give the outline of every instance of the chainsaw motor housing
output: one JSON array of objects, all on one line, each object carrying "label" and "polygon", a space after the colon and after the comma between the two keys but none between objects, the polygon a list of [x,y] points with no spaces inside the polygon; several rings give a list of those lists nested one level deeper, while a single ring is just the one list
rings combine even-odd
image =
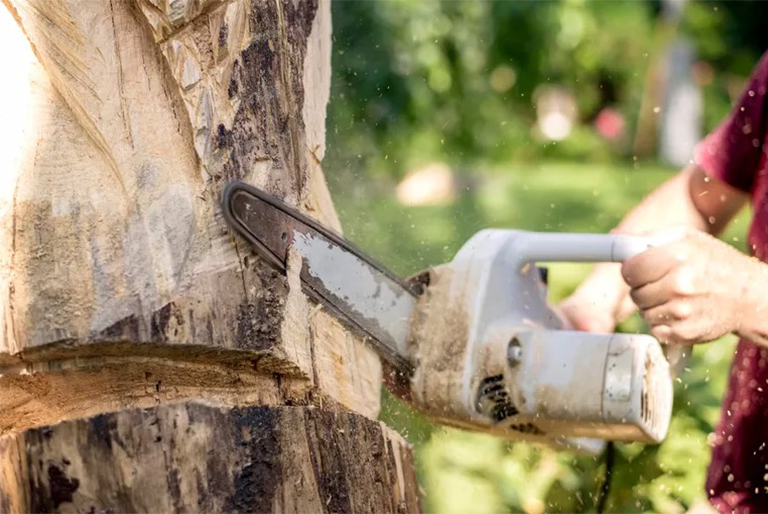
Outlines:
[{"label": "chainsaw motor housing", "polygon": [[[536,262],[579,262],[622,261],[648,248],[648,242],[641,238],[611,235],[541,233],[512,230],[482,230],[469,240],[450,263],[442,266],[435,279],[444,281],[435,291],[443,297],[438,300],[452,317],[461,317],[465,344],[455,376],[461,384],[450,388],[423,384],[415,390],[417,403],[442,404],[440,415],[446,423],[491,432],[506,438],[559,444],[579,449],[598,449],[608,440],[659,443],[666,435],[671,418],[673,381],[668,362],[658,341],[651,336],[634,334],[597,334],[568,330],[564,322],[548,303],[545,279]],[[430,381],[430,363],[421,361],[415,380]],[[454,397],[442,402],[433,394],[436,389]],[[430,391],[431,398],[419,398],[418,391]],[[442,341],[422,341],[418,344],[440,345]]]},{"label": "chainsaw motor housing", "polygon": [[474,400],[475,413],[497,429],[542,436],[578,437],[659,443],[666,434],[671,413],[671,383],[667,361],[657,341],[650,336],[627,334],[599,334],[547,329],[522,329],[508,325],[505,329],[490,330],[475,363],[474,398],[466,397],[467,402]]}]

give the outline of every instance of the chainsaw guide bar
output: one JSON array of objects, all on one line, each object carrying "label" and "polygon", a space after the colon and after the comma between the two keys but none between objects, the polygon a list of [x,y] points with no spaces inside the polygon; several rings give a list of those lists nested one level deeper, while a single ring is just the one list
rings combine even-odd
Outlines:
[{"label": "chainsaw guide bar", "polygon": [[289,250],[297,251],[302,257],[300,277],[304,292],[329,310],[340,322],[360,336],[384,359],[401,373],[410,374],[414,368],[407,356],[406,348],[411,315],[416,301],[416,294],[403,280],[343,238],[276,198],[244,182],[234,180],[225,187],[222,197],[222,208],[226,222],[251,244],[260,256],[281,273],[286,274]]}]

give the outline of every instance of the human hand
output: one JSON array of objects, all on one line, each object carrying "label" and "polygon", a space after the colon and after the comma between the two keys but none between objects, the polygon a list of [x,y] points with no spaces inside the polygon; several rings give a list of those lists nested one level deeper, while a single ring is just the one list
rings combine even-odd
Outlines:
[{"label": "human hand", "polygon": [[626,261],[622,267],[622,276],[631,289],[630,297],[640,310],[641,315],[651,327],[651,334],[663,343],[692,344],[711,341],[731,332],[738,333],[746,319],[754,310],[750,284],[759,283],[765,276],[764,265],[723,242],[703,232],[682,228],[651,234],[651,240],[665,241]]},{"label": "human hand", "polygon": [[615,329],[616,323],[612,313],[612,309],[596,298],[590,298],[586,295],[577,292],[561,302],[555,309],[566,323],[568,329],[599,333],[611,333]]},{"label": "human hand", "polygon": [[619,264],[604,264],[584,281],[575,292],[560,303],[556,308],[569,329],[599,333],[610,333],[614,331],[618,322],[630,314],[635,308],[628,296],[628,289],[624,283],[620,274]]}]

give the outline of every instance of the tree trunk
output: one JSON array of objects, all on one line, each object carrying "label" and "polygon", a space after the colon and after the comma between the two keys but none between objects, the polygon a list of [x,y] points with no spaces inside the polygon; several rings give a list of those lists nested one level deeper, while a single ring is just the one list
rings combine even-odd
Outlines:
[{"label": "tree trunk", "polygon": [[0,439],[0,469],[9,472],[0,503],[1,512],[295,512],[299,513],[342,512],[409,512],[416,506],[408,452],[397,438],[381,424],[353,414],[320,409],[258,406],[227,408],[188,402],[139,410],[135,409],[99,415],[92,418],[67,421],[50,427],[32,429]]},{"label": "tree trunk", "polygon": [[275,272],[227,229],[218,206],[221,189],[230,179],[243,179],[283,199],[329,226],[340,229],[320,167],[324,151],[325,113],[330,81],[330,0],[1,0],[0,31],[6,75],[0,90],[0,181],[0,511],[367,511],[418,510],[410,450],[398,435],[372,420],[378,413],[382,369],[375,354],[302,294],[295,261],[285,277]]}]

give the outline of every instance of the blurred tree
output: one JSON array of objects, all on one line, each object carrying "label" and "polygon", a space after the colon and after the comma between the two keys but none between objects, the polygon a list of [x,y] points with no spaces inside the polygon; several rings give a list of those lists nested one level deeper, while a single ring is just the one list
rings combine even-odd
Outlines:
[{"label": "blurred tree", "polygon": [[[636,128],[650,63],[671,36],[660,24],[661,4],[657,1],[528,0],[488,2],[432,0],[392,0],[378,1],[334,2],[334,88],[329,114],[331,136],[344,143],[346,154],[361,159],[354,167],[399,178],[410,167],[436,158],[463,169],[479,162],[542,157],[597,159],[632,156],[632,133],[627,133],[620,143],[602,140],[591,126],[603,108],[610,107],[622,116],[625,127]],[[686,6],[679,30],[693,39],[701,60],[696,71],[697,81],[705,87],[705,129],[711,128],[727,112],[731,99],[768,41],[760,21],[768,12],[768,3],[760,1],[692,0]],[[537,140],[531,129],[535,123],[534,93],[542,84],[561,85],[572,91],[578,105],[578,125],[567,140],[554,145]]]},{"label": "blurred tree", "polygon": [[701,84],[705,86],[705,130],[711,130],[728,112],[734,99],[740,92],[746,78],[760,56],[768,47],[768,37],[762,22],[768,14],[768,3],[757,0],[745,0],[737,2],[725,0],[695,0],[687,6],[685,16],[682,21],[681,30],[694,40],[701,60],[698,77]]},{"label": "blurred tree", "polygon": [[523,158],[561,154],[569,157],[604,158],[610,155],[611,144],[601,140],[591,128],[578,127],[572,140],[554,147],[537,141],[531,131],[536,115],[532,95],[541,84],[560,84],[572,91],[578,103],[579,124],[592,123],[602,107],[615,106],[631,122],[638,108],[655,10],[651,1],[586,2],[582,0],[493,2],[392,0],[367,2],[335,2],[334,7],[334,95],[329,114],[329,125],[354,155],[361,155],[359,166],[400,177],[409,166],[431,159],[442,159],[458,167],[472,166],[479,161],[500,161],[512,156]]}]

